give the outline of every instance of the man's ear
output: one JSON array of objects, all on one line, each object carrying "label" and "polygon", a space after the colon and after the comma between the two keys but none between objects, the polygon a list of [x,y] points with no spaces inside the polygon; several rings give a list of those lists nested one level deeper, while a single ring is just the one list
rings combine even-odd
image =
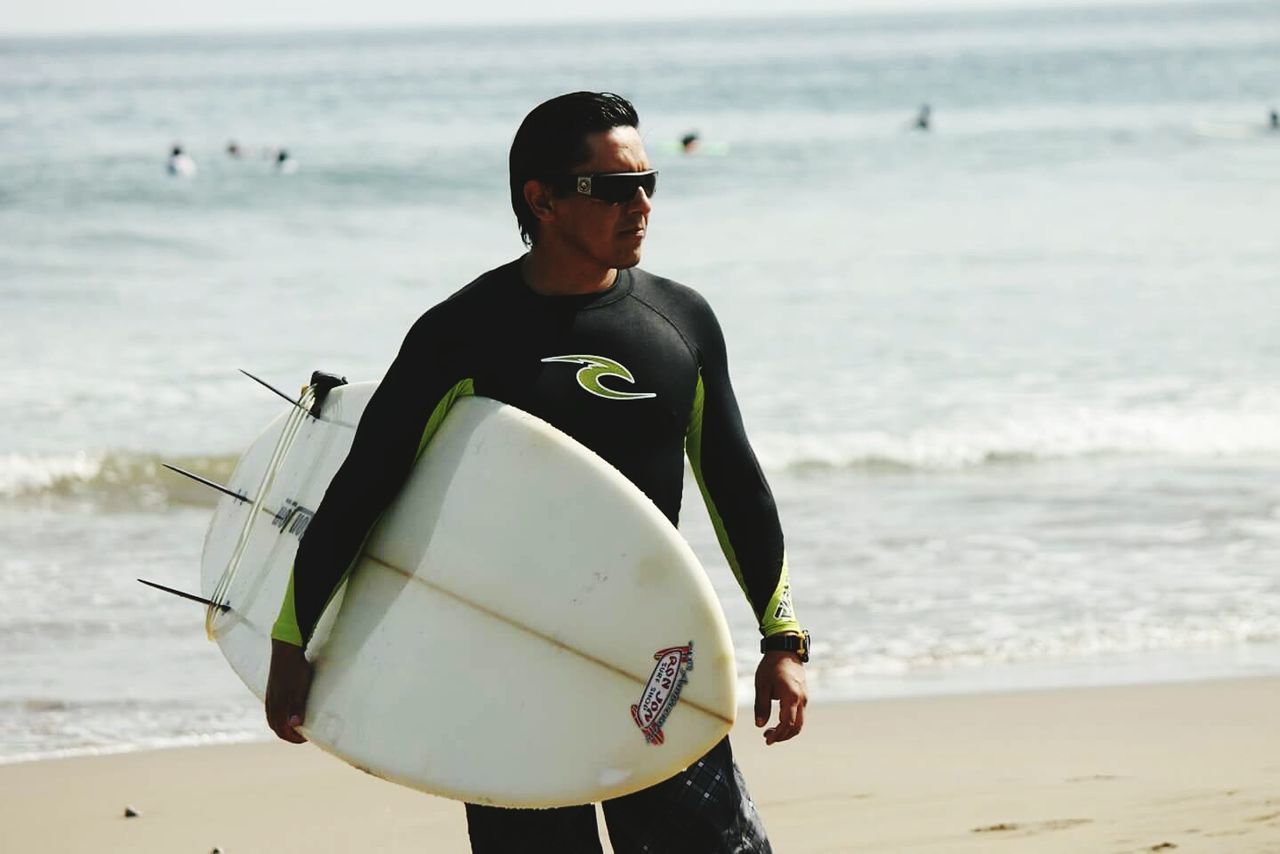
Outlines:
[{"label": "man's ear", "polygon": [[553,218],[555,198],[548,185],[535,179],[531,179],[525,182],[523,189],[524,199],[535,217],[540,222],[546,222]]}]

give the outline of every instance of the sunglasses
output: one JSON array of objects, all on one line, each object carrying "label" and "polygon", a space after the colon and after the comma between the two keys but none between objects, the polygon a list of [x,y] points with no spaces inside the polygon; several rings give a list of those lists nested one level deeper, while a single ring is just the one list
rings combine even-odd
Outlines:
[{"label": "sunglasses", "polygon": [[647,197],[652,197],[656,189],[658,170],[648,170],[641,172],[598,173],[587,175],[578,175],[564,176],[554,181],[558,189],[572,189],[578,193],[611,204],[630,203],[635,197],[638,189],[643,189]]}]

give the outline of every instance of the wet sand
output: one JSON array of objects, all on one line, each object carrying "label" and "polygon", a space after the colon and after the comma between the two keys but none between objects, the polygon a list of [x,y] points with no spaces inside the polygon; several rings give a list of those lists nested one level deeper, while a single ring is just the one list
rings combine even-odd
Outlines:
[{"label": "wet sand", "polygon": [[[1189,852],[1280,852],[1280,678],[811,705],[807,729],[796,741],[767,748],[744,717],[734,734],[736,753],[778,852]],[[375,780],[310,747],[262,743],[151,751],[0,766],[0,850],[18,852],[212,852],[443,852],[468,850],[461,805]],[[126,805],[141,815],[125,819]]]}]

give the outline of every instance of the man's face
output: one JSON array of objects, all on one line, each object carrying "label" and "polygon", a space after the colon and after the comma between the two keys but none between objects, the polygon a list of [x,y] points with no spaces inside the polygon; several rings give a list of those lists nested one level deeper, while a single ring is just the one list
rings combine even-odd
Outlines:
[{"label": "man's face", "polygon": [[[643,189],[639,189],[629,202],[614,204],[573,192],[555,199],[553,221],[541,227],[556,232],[554,237],[569,250],[606,268],[629,268],[638,264],[652,206]],[[571,171],[576,175],[599,173],[647,171],[651,168],[637,129],[633,127],[616,127],[608,131],[587,135],[592,157]]]}]

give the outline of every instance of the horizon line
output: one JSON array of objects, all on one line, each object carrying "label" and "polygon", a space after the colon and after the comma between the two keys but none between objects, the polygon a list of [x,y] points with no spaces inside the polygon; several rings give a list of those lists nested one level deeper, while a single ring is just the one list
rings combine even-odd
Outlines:
[{"label": "horizon line", "polygon": [[[576,16],[525,18],[466,18],[377,22],[265,23],[242,25],[129,25],[96,29],[0,29],[0,40],[86,40],[115,38],[253,36],[305,34],[373,34],[393,31],[476,30],[530,27],[539,29],[637,23],[626,16],[609,14],[584,19]],[[925,14],[965,14],[1036,9],[1041,11],[1213,5],[1234,5],[1206,0],[908,0],[866,0],[855,6],[826,7],[820,6],[782,11],[753,10],[716,12],[700,9],[691,14],[661,13],[640,22],[640,26],[681,23],[770,22],[779,20],[870,17],[905,18]],[[1247,6],[1246,0],[1236,1]]]}]

